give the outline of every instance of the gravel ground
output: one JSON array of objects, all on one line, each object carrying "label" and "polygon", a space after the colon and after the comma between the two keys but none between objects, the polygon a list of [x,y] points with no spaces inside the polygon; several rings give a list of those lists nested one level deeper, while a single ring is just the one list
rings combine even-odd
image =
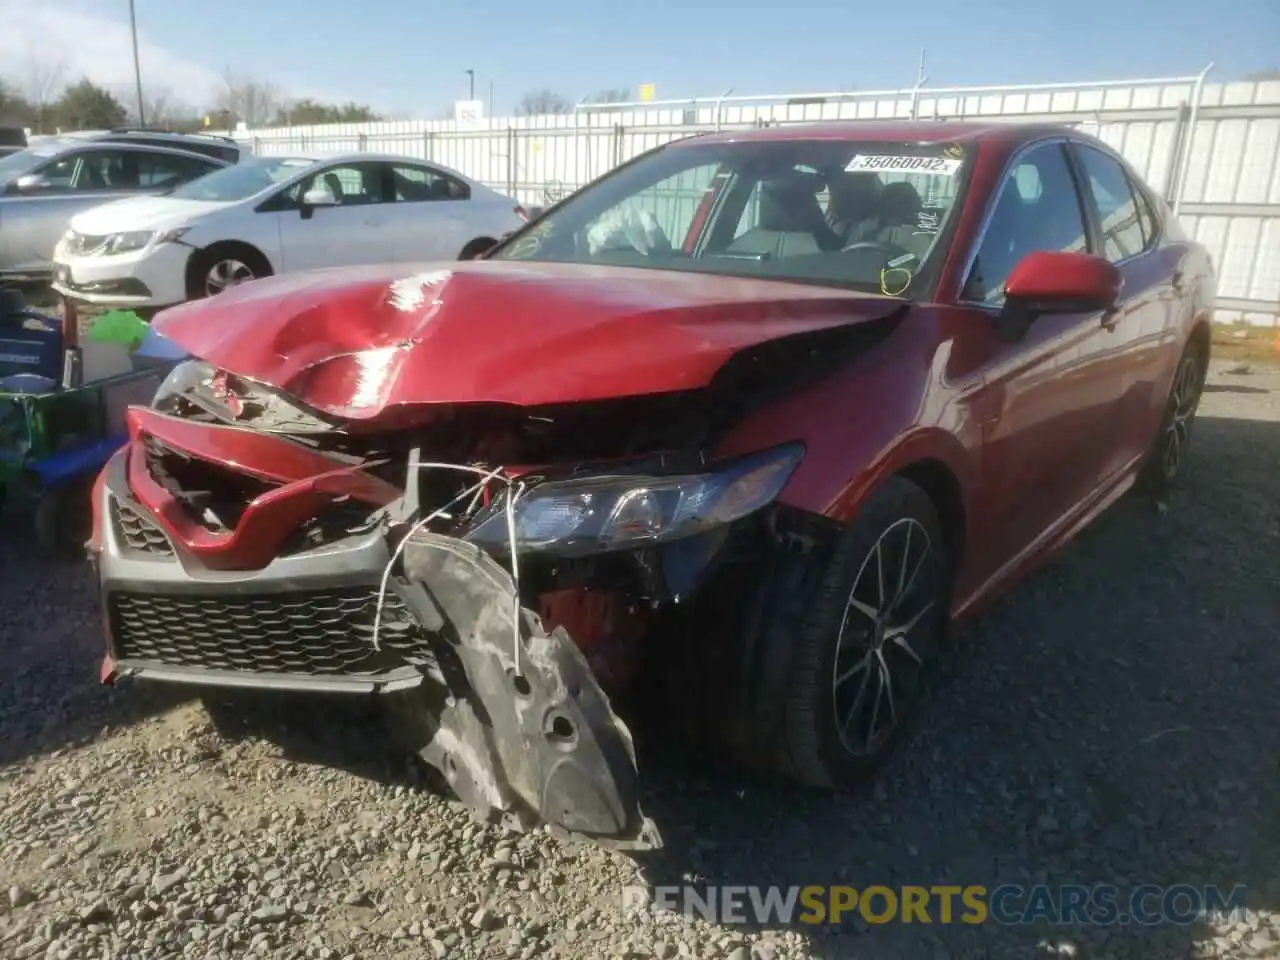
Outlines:
[{"label": "gravel ground", "polygon": [[235,731],[214,729],[203,709],[168,690],[103,690],[94,682],[99,628],[87,572],[33,561],[13,520],[0,530],[0,648],[7,658],[0,686],[0,956],[7,957],[511,957],[1029,957],[1054,955],[1139,958],[1280,955],[1280,698],[1280,369],[1240,371],[1218,363],[1202,407],[1191,463],[1166,513],[1129,498],[965,635],[914,741],[896,755],[874,787],[844,798],[681,768],[678,758],[648,756],[648,810],[663,828],[669,850],[644,873],[653,882],[729,884],[1142,883],[1247,884],[1250,908],[1244,920],[1222,926],[1080,928],[851,923],[834,930],[721,927],[669,915],[643,920],[621,915],[619,886],[639,878],[633,861],[594,849],[558,844],[542,833],[515,839],[473,824],[464,812],[427,791],[366,716],[306,701],[248,713]]}]

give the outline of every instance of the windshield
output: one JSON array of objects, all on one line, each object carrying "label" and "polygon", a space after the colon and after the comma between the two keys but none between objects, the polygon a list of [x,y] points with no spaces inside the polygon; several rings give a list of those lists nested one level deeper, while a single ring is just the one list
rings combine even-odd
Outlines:
[{"label": "windshield", "polygon": [[947,227],[966,168],[964,150],[954,144],[797,140],[697,143],[669,147],[641,159],[583,191],[493,252],[491,258],[647,267],[829,284],[895,295],[916,295],[927,281],[928,268],[941,259],[938,240]]},{"label": "windshield", "polygon": [[314,163],[312,159],[283,157],[248,158],[238,164],[220,169],[195,179],[171,192],[170,197],[200,201],[225,202],[241,200],[257,194],[289,179]]}]

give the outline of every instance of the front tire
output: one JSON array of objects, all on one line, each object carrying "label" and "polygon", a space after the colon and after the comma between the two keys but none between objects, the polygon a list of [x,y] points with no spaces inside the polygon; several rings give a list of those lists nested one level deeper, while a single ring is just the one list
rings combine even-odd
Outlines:
[{"label": "front tire", "polygon": [[835,547],[819,586],[800,622],[774,623],[766,642],[795,645],[794,660],[787,683],[779,757],[785,772],[807,784],[847,789],[869,777],[892,752],[923,696],[932,667],[946,635],[949,612],[951,565],[939,517],[927,493],[906,479],[894,476],[875,492]]},{"label": "front tire", "polygon": [[217,244],[194,254],[189,261],[187,273],[188,299],[200,299],[212,296],[252,280],[270,276],[273,272],[269,263],[261,252],[245,244]]}]

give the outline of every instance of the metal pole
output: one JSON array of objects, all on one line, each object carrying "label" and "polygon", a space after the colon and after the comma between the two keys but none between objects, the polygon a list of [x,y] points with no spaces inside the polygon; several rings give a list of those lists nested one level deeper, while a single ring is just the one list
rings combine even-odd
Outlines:
[{"label": "metal pole", "polygon": [[491,80],[489,86],[489,95],[488,114],[491,119],[494,115],[494,81]]},{"label": "metal pole", "polygon": [[1211,61],[1198,76],[1196,80],[1192,105],[1188,122],[1186,144],[1176,193],[1172,212],[1176,217],[1179,213],[1192,159],[1192,145],[1194,141],[1203,92],[1205,78],[1214,65]]},{"label": "metal pole", "polygon": [[474,102],[475,96],[475,73],[474,69],[468,69],[465,71],[469,78],[469,100]]},{"label": "metal pole", "polygon": [[723,99],[733,93],[732,87],[725,90],[715,102],[714,109],[714,117],[715,129],[718,133],[721,128],[721,106]]},{"label": "metal pole", "polygon": [[136,88],[138,117],[138,123],[140,127],[145,127],[145,120],[138,45],[135,9],[135,0],[129,0],[129,6]]},{"label": "metal pole", "polygon": [[921,48],[918,66],[917,76],[915,85],[912,90],[911,109],[911,119],[915,120],[918,119],[919,96],[921,88],[926,81],[925,68],[925,60],[926,52],[925,48]]}]

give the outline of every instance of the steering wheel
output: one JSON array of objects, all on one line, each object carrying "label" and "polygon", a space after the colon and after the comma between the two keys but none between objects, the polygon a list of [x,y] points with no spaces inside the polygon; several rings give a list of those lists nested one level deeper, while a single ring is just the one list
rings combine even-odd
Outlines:
[{"label": "steering wheel", "polygon": [[884,254],[888,260],[903,256],[915,256],[904,248],[886,242],[874,241],[858,241],[843,247],[841,252],[847,252],[864,249],[878,251]]}]

